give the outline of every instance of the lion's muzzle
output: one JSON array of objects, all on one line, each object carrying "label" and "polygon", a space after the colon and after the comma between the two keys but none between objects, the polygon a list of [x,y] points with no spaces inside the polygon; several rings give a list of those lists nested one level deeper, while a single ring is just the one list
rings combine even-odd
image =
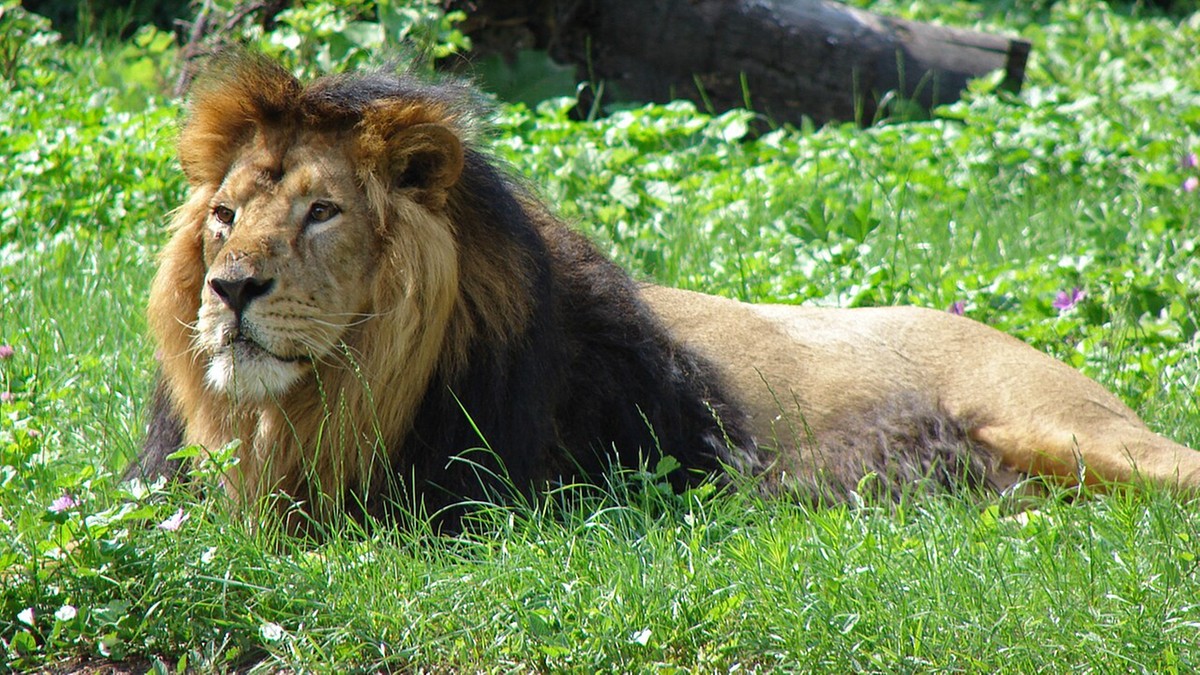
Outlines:
[{"label": "lion's muzzle", "polygon": [[202,310],[199,325],[201,342],[207,345],[209,360],[206,376],[209,386],[241,398],[256,399],[283,393],[302,375],[308,354],[282,354],[277,352],[277,340],[270,339],[271,330],[259,324],[255,317],[262,318],[263,312],[256,308],[266,301],[276,287],[275,279],[250,273],[243,266],[235,265],[210,275],[207,285],[211,293],[207,309]]}]

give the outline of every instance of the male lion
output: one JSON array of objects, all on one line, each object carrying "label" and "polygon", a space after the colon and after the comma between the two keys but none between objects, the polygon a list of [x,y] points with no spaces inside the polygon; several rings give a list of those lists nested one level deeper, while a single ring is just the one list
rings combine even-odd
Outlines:
[{"label": "male lion", "polygon": [[217,57],[194,85],[178,151],[192,193],[176,214],[151,292],[148,319],[162,359],[148,437],[130,476],[176,475],[180,465],[167,457],[185,443],[215,450],[239,439],[238,464],[225,478],[228,491],[241,502],[281,493],[318,521],[338,512],[391,519],[397,504],[434,508],[495,495],[504,485],[532,493],[553,481],[596,477],[612,465],[631,467],[665,453],[679,459],[678,483],[731,471],[757,476],[756,486],[820,501],[843,498],[863,485],[888,496],[911,488],[1002,490],[1024,475],[1050,476],[1063,483],[1127,481],[1139,476],[1179,489],[1200,483],[1200,454],[1150,432],[1132,411],[1096,383],[1007,335],[948,313],[911,308],[834,310],[752,305],[683,291],[638,285],[504,173],[473,141],[479,117],[470,90],[458,85],[432,85],[386,74],[328,77],[303,85],[267,58],[241,53]]}]

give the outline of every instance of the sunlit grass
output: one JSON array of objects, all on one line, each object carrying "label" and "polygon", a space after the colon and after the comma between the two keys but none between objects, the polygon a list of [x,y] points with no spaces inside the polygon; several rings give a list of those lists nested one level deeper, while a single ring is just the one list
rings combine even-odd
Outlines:
[{"label": "sunlit grass", "polygon": [[[1004,502],[940,499],[891,506],[816,510],[704,489],[678,496],[662,490],[654,471],[618,476],[605,486],[567,486],[537,506],[483,509],[474,528],[458,538],[434,538],[418,525],[402,530],[336,530],[320,547],[283,537],[225,501],[209,476],[198,491],[120,489],[113,478],[137,447],[154,359],[142,319],[146,293],[169,209],[182,200],[183,181],[172,159],[177,107],[148,85],[169,81],[173,55],[133,46],[32,48],[17,78],[0,88],[0,343],[13,349],[0,362],[0,642],[6,666],[20,670],[79,657],[159,659],[163,669],[225,670],[241,664],[316,670],[694,670],[1167,672],[1194,672],[1200,623],[1195,506],[1151,489],[1077,500],[1062,494],[1021,518]],[[854,305],[909,302],[943,308],[960,301],[967,315],[1016,334],[1107,384],[1164,433],[1200,444],[1198,329],[1197,192],[1185,187],[1200,172],[1184,160],[1200,146],[1200,78],[1191,51],[1200,40],[1197,16],[1141,17],[1083,0],[1046,7],[998,5],[981,20],[1024,34],[1036,43],[1027,89],[1016,99],[981,90],[927,122],[780,132],[741,141],[751,114],[735,112],[714,120],[681,105],[633,110],[588,125],[570,121],[557,106],[502,112],[494,147],[541,193],[638,276],[752,300]],[[975,3],[880,4],[927,21],[975,22]],[[1084,296],[1068,309],[1053,306],[1058,295],[1078,287]]]}]

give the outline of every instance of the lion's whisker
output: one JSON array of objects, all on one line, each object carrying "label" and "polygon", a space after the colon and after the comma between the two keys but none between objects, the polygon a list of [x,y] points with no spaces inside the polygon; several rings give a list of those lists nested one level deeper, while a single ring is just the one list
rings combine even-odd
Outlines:
[{"label": "lion's whisker", "polygon": [[199,321],[198,317],[196,321],[190,322],[185,321],[176,317],[175,322],[184,328],[189,332],[195,334],[199,332],[198,327]]}]

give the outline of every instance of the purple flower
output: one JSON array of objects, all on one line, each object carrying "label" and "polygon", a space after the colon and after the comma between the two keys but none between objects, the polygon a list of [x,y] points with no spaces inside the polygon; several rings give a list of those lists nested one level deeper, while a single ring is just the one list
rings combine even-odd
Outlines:
[{"label": "purple flower", "polygon": [[12,357],[15,353],[15,349],[11,345],[5,344],[0,344],[0,360],[8,359]]},{"label": "purple flower", "polygon": [[1200,179],[1196,176],[1190,176],[1183,182],[1182,187],[1183,191],[1189,193],[1194,191],[1198,188],[1200,188]]},{"label": "purple flower", "polygon": [[1078,287],[1074,287],[1071,291],[1060,291],[1051,305],[1060,312],[1068,310],[1076,306],[1084,298],[1084,293],[1082,289]]},{"label": "purple flower", "polygon": [[184,513],[184,511],[181,507],[177,512],[170,517],[158,524],[158,528],[164,530],[173,532],[178,530],[188,519],[189,515]]},{"label": "purple flower", "polygon": [[63,495],[53,501],[49,507],[49,510],[55,513],[61,513],[77,506],[79,502],[69,493],[64,493]]},{"label": "purple flower", "polygon": [[963,316],[965,312],[965,301],[959,300],[952,303],[947,309],[948,312],[954,315]]},{"label": "purple flower", "polygon": [[1195,152],[1191,152],[1182,156],[1180,163],[1181,166],[1184,170],[1195,169],[1200,166],[1200,159]]}]

